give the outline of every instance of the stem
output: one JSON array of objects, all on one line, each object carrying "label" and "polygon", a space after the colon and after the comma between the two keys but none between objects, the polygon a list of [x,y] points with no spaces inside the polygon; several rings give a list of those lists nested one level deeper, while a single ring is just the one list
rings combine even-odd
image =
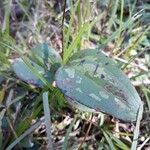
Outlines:
[{"label": "stem", "polygon": [[63,12],[62,25],[62,54],[61,55],[63,60],[64,47],[64,26],[65,14],[66,4],[66,0],[64,2]]}]

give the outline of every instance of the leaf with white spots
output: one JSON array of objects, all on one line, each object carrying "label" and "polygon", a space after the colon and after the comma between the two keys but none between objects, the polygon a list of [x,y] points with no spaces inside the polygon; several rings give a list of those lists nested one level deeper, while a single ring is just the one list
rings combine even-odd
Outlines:
[{"label": "leaf with white spots", "polygon": [[123,120],[128,121],[135,121],[137,116],[138,109],[141,104],[141,100],[136,91],[129,80],[124,74],[110,58],[106,57],[103,53],[98,50],[84,50],[75,54],[74,54],[70,60],[67,65],[63,66],[57,70],[55,77],[56,82],[57,86],[61,89],[63,93],[71,99],[70,103],[78,107],[81,105],[86,107],[92,110],[104,112]]}]

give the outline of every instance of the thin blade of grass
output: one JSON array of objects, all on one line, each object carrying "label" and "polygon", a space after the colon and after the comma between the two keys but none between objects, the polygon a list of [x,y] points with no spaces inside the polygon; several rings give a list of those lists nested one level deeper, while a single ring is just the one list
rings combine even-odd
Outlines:
[{"label": "thin blade of grass", "polygon": [[126,145],[120,140],[111,133],[107,131],[106,132],[112,139],[112,140],[116,142],[118,147],[124,150],[129,150],[129,147]]},{"label": "thin blade of grass", "polygon": [[81,8],[81,3],[78,3],[77,10],[78,23],[78,29],[80,29],[81,24],[82,26],[82,21]]},{"label": "thin blade of grass", "polygon": [[143,111],[143,107],[144,106],[140,105],[137,116],[136,126],[134,130],[134,132],[133,141],[131,146],[131,150],[136,150],[137,146],[138,139],[140,127],[140,122],[142,118]]},{"label": "thin blade of grass", "polygon": [[[87,32],[87,38],[89,41],[89,37],[90,39],[92,32],[91,34],[92,26],[93,28],[97,21],[98,21],[102,19],[104,15],[104,13],[102,13],[100,14],[94,18],[92,20],[89,24],[89,30]],[[98,37],[99,38],[100,38],[99,34]]]},{"label": "thin blade of grass", "polygon": [[142,150],[142,149],[146,143],[150,140],[150,136],[147,138],[146,139],[137,149],[138,150]]},{"label": "thin blade of grass", "polygon": [[9,102],[8,102],[6,106],[9,107],[13,104],[17,102],[23,98],[25,97],[26,93],[23,94],[17,97]]},{"label": "thin blade of grass", "polygon": [[109,36],[110,37],[106,39],[102,44],[97,47],[98,49],[101,48],[105,47],[108,43],[115,39],[119,32],[123,32],[122,31],[127,29],[130,28],[131,25],[134,24],[134,23],[137,19],[141,17],[142,13],[141,15],[141,11],[139,11],[139,12],[134,15],[134,16],[130,18],[123,24],[121,29],[116,30],[114,33]]},{"label": "thin blade of grass", "polygon": [[49,150],[53,150],[52,140],[51,129],[51,118],[49,105],[48,98],[48,92],[44,92],[43,95],[43,101],[44,113],[46,125],[46,131],[48,139],[48,148]]},{"label": "thin blade of grass", "polygon": [[123,64],[121,67],[123,71],[132,61],[134,61],[135,58],[137,58],[146,51],[149,49],[145,49],[143,50],[139,53],[138,53],[134,56],[129,59],[128,62],[129,63]]},{"label": "thin blade of grass", "polygon": [[[81,7],[82,9],[81,4],[82,3],[78,3],[77,10],[78,26],[78,31],[79,31],[82,25],[82,19],[83,21],[82,17],[83,18],[81,11]],[[80,51],[81,47],[81,43],[80,41],[77,46],[77,47]],[[81,41],[82,41],[82,36],[80,40]]]},{"label": "thin blade of grass", "polygon": [[103,134],[108,143],[111,150],[116,150],[116,149],[111,138],[109,136],[106,131],[102,130],[103,132]]},{"label": "thin blade of grass", "polygon": [[[133,2],[130,1],[129,6],[129,17],[131,18],[134,13],[134,11],[136,7],[137,0],[133,0],[135,1]],[[132,24],[129,29],[129,32],[133,32],[132,31],[134,27],[134,24]],[[141,12],[142,14],[143,9]]]},{"label": "thin blade of grass", "polygon": [[76,116],[73,121],[71,123],[68,129],[67,128],[67,133],[66,133],[64,141],[62,146],[62,150],[67,150],[68,141],[69,137],[69,133],[70,134],[74,124],[76,120]]},{"label": "thin blade of grass", "polygon": [[5,54],[4,53],[0,51],[0,62],[4,63],[2,64],[8,64],[6,65],[10,64],[10,63],[7,58]]},{"label": "thin blade of grass", "polygon": [[108,30],[110,30],[113,24],[114,18],[115,20],[115,15],[117,11],[118,6],[119,2],[118,4],[119,0],[115,0],[117,1],[114,1],[113,9],[108,23]]},{"label": "thin blade of grass", "polygon": [[[78,0],[75,5],[72,4],[72,0],[71,3],[71,17],[69,22],[69,26],[67,30],[67,33],[64,34],[66,34],[65,39],[64,46],[64,50],[68,48],[69,40],[71,34],[72,36],[71,28],[72,30],[73,19],[75,15],[75,13],[77,9],[78,3],[79,5],[80,0]],[[63,32],[64,32],[64,31],[63,30]]]},{"label": "thin blade of grass", "polygon": [[[31,117],[26,117],[18,124],[17,125],[16,130],[12,132],[15,133],[14,136],[15,134],[18,135],[14,137],[17,137],[24,133],[24,131],[26,131],[29,127],[31,125],[32,119]],[[14,141],[14,139],[10,140],[13,141]],[[13,128],[13,130],[14,130],[14,129]]]},{"label": "thin blade of grass", "polygon": [[45,119],[43,118],[42,117],[39,121],[34,124],[28,129],[20,136],[7,147],[6,150],[13,150],[11,149],[15,146],[28,135],[30,134],[42,124],[40,123],[43,123]]},{"label": "thin blade of grass", "polygon": [[117,46],[115,47],[119,47],[121,43],[120,41],[121,37],[122,27],[123,23],[123,19],[124,7],[124,0],[121,0],[121,8],[120,15],[119,24],[118,35],[116,37],[117,41],[116,44]]},{"label": "thin blade of grass", "polygon": [[139,77],[145,75],[150,76],[150,71],[145,71],[141,72],[134,76],[129,79],[134,80]]},{"label": "thin blade of grass", "polygon": [[[135,5],[136,7],[137,0],[134,0],[134,2],[132,4],[131,10],[128,12],[130,12],[130,16],[132,16],[134,9],[135,11]],[[130,4],[131,6],[131,1]]]},{"label": "thin blade of grass", "polygon": [[32,23],[33,21],[33,20],[30,15],[21,3],[22,2],[20,2],[17,0],[16,1],[16,2],[20,7],[25,14]]},{"label": "thin blade of grass", "polygon": [[144,87],[141,88],[145,96],[145,98],[150,112],[150,90],[149,90]]},{"label": "thin blade of grass", "polygon": [[6,3],[5,6],[5,12],[4,19],[2,28],[2,32],[6,32],[4,33],[9,35],[9,31],[10,27],[9,28],[10,22],[9,21],[11,8],[12,0],[9,0],[8,3],[6,0],[5,3],[7,2],[7,5]]},{"label": "thin blade of grass", "polygon": [[2,120],[5,114],[6,110],[7,109],[2,109],[0,112],[0,146],[2,149],[3,145],[3,138],[2,125]]},{"label": "thin blade of grass", "polygon": [[66,64],[73,51],[80,41],[81,37],[82,37],[84,32],[87,31],[88,27],[89,29],[89,22],[88,22],[84,24],[80,29],[78,33],[73,41],[69,47],[69,48],[64,51],[63,64]]},{"label": "thin blade of grass", "polygon": [[[14,140],[18,138],[18,135],[15,130],[13,126],[13,124],[11,120],[10,121],[9,117],[6,117],[6,119],[9,125],[11,132],[12,130],[12,136],[13,134],[12,138],[13,137],[12,141],[10,143],[14,141]],[[19,149],[21,149],[21,146],[19,142],[18,145]],[[22,122],[21,121],[21,123],[22,123]]]}]

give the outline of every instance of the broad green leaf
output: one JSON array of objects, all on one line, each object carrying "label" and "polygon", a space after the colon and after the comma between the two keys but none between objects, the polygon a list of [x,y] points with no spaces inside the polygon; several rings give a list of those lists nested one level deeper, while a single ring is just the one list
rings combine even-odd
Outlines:
[{"label": "broad green leaf", "polygon": [[[15,59],[14,63],[12,65],[14,71],[19,78],[24,81],[30,84],[37,85],[35,86],[41,87],[43,86],[43,82],[31,71],[21,58],[17,58],[19,59]],[[51,76],[52,76],[50,72],[46,72],[43,68],[32,61],[30,59],[30,63],[34,68],[35,66],[35,68],[39,74],[40,74],[49,82],[51,82]]]},{"label": "broad green leaf", "polygon": [[[54,75],[57,69],[60,67],[61,63],[61,58],[59,54],[52,48],[47,45],[49,44],[44,43],[37,46],[37,47],[32,49],[32,52],[30,56],[31,56],[31,61],[29,58],[29,63],[34,67],[38,74],[41,74],[44,79],[46,79],[47,82],[51,84],[54,79]],[[12,66],[13,66],[13,69],[19,78],[28,83],[35,85],[39,87],[42,87],[44,84],[38,76],[37,77],[32,71],[26,64],[23,60],[24,59],[18,58],[20,59],[15,59],[15,60]]]},{"label": "broad green leaf", "polygon": [[99,112],[101,111],[123,120],[126,121],[135,121],[137,116],[138,109],[141,104],[141,100],[136,91],[129,80],[124,74],[117,66],[114,62],[97,49],[94,50],[90,49],[89,50],[85,50],[77,53],[73,55],[69,62],[64,66],[60,67],[56,73],[55,78],[57,85],[66,96],[70,98],[69,102],[76,106],[78,105],[85,106],[92,110]]}]

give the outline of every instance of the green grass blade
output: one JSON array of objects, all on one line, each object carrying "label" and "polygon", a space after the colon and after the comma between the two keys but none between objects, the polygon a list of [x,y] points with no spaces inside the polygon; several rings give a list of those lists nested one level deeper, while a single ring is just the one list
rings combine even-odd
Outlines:
[{"label": "green grass blade", "polygon": [[111,36],[105,40],[102,44],[103,45],[99,45],[98,48],[104,47],[110,42],[116,38],[120,31],[121,33],[122,31],[127,29],[130,28],[131,25],[134,24],[134,23],[137,19],[141,17],[141,11],[137,13],[137,14],[130,18],[124,23],[123,24],[120,29],[116,30],[113,34],[109,35]]},{"label": "green grass blade", "polygon": [[102,132],[103,130],[103,134],[108,143],[111,150],[116,150],[115,146],[114,145],[112,140],[107,133],[107,131],[106,133],[103,129]]},{"label": "green grass blade", "polygon": [[145,75],[150,76],[150,71],[145,71],[141,72],[134,76],[129,79],[134,80],[139,77]]},{"label": "green grass blade", "polygon": [[53,150],[52,140],[51,129],[51,118],[49,105],[48,98],[48,92],[44,92],[43,95],[43,101],[44,113],[46,125],[46,131],[48,139],[48,149]]},{"label": "green grass blade", "polygon": [[111,133],[108,131],[105,132],[111,137],[114,142],[115,140],[116,145],[120,148],[124,150],[129,150],[129,147],[126,145],[120,140]]},{"label": "green grass blade", "polygon": [[111,15],[108,23],[108,30],[110,30],[113,24],[115,17],[115,15],[117,11],[118,6],[119,2],[118,4],[119,0],[117,0],[112,3],[114,3],[112,13],[111,11]]},{"label": "green grass blade", "polygon": [[[130,12],[130,17],[133,13],[133,11],[134,11],[136,6],[137,0],[134,0],[133,4],[132,2],[132,6]],[[131,6],[131,3],[130,4]]]},{"label": "green grass blade", "polygon": [[78,33],[73,41],[69,47],[69,48],[64,51],[63,64],[66,64],[73,51],[80,41],[81,37],[82,37],[84,32],[88,30],[89,26],[89,22],[88,22],[84,24],[80,29]]},{"label": "green grass blade", "polygon": [[140,106],[139,109],[137,116],[136,127],[135,126],[134,132],[133,141],[131,146],[131,150],[136,150],[137,146],[138,139],[140,127],[140,122],[142,118],[143,110],[143,106]]},{"label": "green grass blade", "polygon": [[29,20],[33,22],[33,20],[30,15],[21,3],[22,2],[20,2],[17,0],[16,1],[17,3],[25,14],[28,18]]},{"label": "green grass blade", "polygon": [[26,93],[23,93],[23,94],[19,96],[12,100],[8,103],[7,104],[6,106],[9,107],[13,104],[23,99],[26,95]]},{"label": "green grass blade", "polygon": [[[68,47],[69,41],[69,39],[72,34],[71,30],[72,28],[73,21],[75,14],[75,13],[77,9],[78,3],[79,5],[80,0],[78,0],[74,6],[73,5],[71,1],[71,17],[69,22],[69,26],[66,33],[63,35],[67,35],[65,37],[64,49],[65,51]],[[63,30],[63,32],[64,32],[64,31]]]},{"label": "green grass blade", "polygon": [[67,128],[67,132],[65,136],[65,139],[62,146],[62,150],[67,150],[68,141],[69,137],[69,133],[70,134],[74,124],[76,120],[76,116],[73,121],[71,123],[68,129]]},{"label": "green grass blade", "polygon": [[115,47],[119,47],[121,43],[120,42],[122,29],[123,21],[124,5],[124,0],[121,0],[121,8],[120,15],[119,24],[118,35],[116,36],[117,42],[116,41],[117,46]]},{"label": "green grass blade", "polygon": [[6,65],[10,64],[10,63],[4,53],[0,51],[0,62],[4,63],[2,64],[8,64]]},{"label": "green grass blade", "polygon": [[138,53],[134,56],[129,59],[128,62],[129,63],[123,64],[121,67],[123,71],[130,63],[134,61],[135,58],[139,58],[137,57],[144,53],[147,49],[145,50],[146,49],[143,50],[139,53]]},{"label": "green grass blade", "polygon": [[9,35],[9,30],[10,26],[9,28],[10,24],[10,20],[9,22],[11,8],[12,0],[9,0],[2,3],[8,3],[6,4],[5,5],[5,12],[3,24],[2,28],[2,32],[6,32],[4,33]]},{"label": "green grass blade", "polygon": [[150,90],[149,90],[144,87],[141,88],[145,96],[145,98],[150,112]]}]

